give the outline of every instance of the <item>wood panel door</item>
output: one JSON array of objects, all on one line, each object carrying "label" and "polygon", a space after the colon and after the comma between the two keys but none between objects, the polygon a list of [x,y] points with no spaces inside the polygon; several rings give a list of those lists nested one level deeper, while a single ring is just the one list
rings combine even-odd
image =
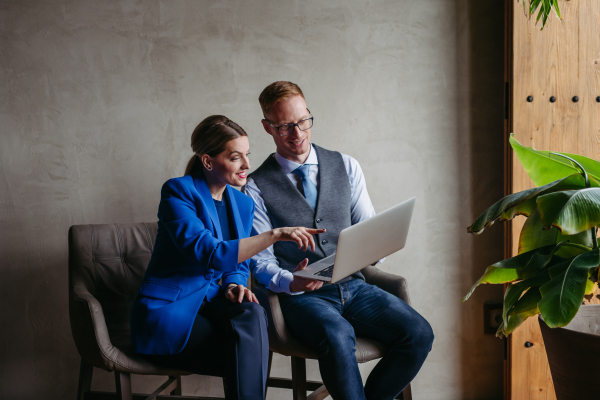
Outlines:
[{"label": "wood panel door", "polygon": [[[507,49],[508,111],[507,132],[513,131],[516,139],[524,145],[540,149],[580,154],[600,160],[600,60],[600,0],[558,0],[564,22],[562,23],[553,15],[550,23],[542,32],[533,19],[528,23],[521,6],[513,0],[506,0],[510,3],[507,7]],[[554,390],[545,350],[537,318],[530,318],[512,334],[508,341],[507,364],[508,377],[505,397],[514,400],[542,400],[555,399]],[[535,186],[509,148],[506,153],[507,159],[507,190],[515,193]],[[516,255],[519,235],[525,219],[520,216],[511,223],[507,240],[507,256]]]}]

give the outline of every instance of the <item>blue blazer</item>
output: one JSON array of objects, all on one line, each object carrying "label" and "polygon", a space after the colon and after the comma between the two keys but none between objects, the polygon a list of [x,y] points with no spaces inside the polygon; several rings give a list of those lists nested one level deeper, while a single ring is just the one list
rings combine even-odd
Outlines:
[{"label": "blue blazer", "polygon": [[199,308],[204,300],[211,301],[219,292],[218,280],[222,279],[222,288],[232,283],[247,285],[250,259],[238,264],[239,239],[248,238],[251,234],[254,212],[254,203],[252,199],[227,185],[226,190],[237,236],[237,240],[223,241],[217,211],[204,176],[200,174],[171,179],[162,186],[158,216],[158,231],[150,263],[133,305],[130,318],[132,348],[135,353],[164,355],[180,353],[186,344]]}]

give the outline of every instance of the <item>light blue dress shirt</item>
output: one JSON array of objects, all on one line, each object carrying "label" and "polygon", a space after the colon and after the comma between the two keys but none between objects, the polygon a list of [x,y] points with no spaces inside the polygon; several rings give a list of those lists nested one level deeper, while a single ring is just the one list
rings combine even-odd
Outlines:
[{"label": "light blue dress shirt", "polygon": [[[293,279],[292,273],[279,267],[278,262],[273,250],[273,245],[251,258],[256,264],[253,270],[253,274],[257,281],[276,293],[300,294],[304,292],[290,292],[289,284]],[[351,191],[351,224],[355,224],[371,217],[376,214],[368,193],[362,169],[357,161],[349,155],[341,154],[348,175]],[[259,234],[273,229],[261,192],[251,176],[241,191],[251,197],[255,203],[255,209],[253,225],[254,230]],[[273,156],[292,183],[302,192],[302,179],[292,171],[302,165],[285,158],[277,153]],[[309,178],[319,190],[319,181],[318,177],[319,169],[317,154],[312,144],[310,152],[304,164],[310,164]]]}]

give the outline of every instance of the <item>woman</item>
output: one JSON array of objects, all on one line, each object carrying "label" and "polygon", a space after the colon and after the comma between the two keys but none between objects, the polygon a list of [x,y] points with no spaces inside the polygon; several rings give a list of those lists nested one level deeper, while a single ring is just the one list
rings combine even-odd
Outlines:
[{"label": "woman", "polygon": [[152,257],[131,312],[131,343],[134,351],[155,362],[194,373],[224,377],[226,397],[230,399],[264,399],[269,347],[266,329],[266,315],[253,293],[245,287],[249,274],[249,258],[280,240],[294,241],[305,250],[310,246],[314,251],[315,243],[311,235],[321,233],[325,230],[301,228],[279,228],[250,238],[255,204],[251,199],[230,186],[240,186],[246,184],[246,172],[250,167],[248,159],[249,142],[246,134],[240,126],[223,116],[210,116],[200,123],[192,134],[192,148],[195,154],[188,163],[184,177],[169,180],[163,185],[158,214],[158,230]]}]

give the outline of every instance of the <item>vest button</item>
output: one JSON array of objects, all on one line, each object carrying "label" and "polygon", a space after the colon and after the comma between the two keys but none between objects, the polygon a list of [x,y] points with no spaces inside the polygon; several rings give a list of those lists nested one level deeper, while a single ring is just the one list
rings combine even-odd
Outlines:
[{"label": "vest button", "polygon": [[319,218],[315,220],[317,221],[315,222],[320,223],[321,221],[321,219]]},{"label": "vest button", "polygon": [[328,243],[328,241],[326,240],[322,240],[321,244],[322,243],[324,245]]}]

